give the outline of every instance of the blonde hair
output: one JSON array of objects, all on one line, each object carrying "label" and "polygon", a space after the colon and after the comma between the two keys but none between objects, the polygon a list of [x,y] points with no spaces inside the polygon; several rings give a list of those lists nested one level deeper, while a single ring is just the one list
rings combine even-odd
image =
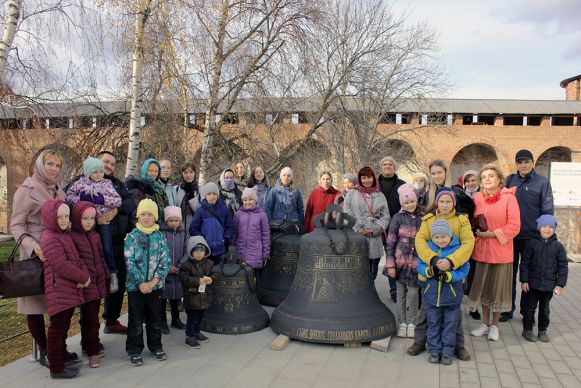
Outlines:
[{"label": "blonde hair", "polygon": [[[439,187],[435,184],[433,180],[430,175],[430,180],[429,189],[427,190],[428,196],[428,201],[426,209],[426,212],[432,211],[436,207],[435,200],[436,192]],[[428,171],[431,173],[432,167],[436,166],[442,168],[445,172],[445,180],[443,186],[449,187],[451,178],[450,177],[450,172],[448,166],[442,159],[433,160],[429,165]]]},{"label": "blonde hair", "polygon": [[495,172],[499,179],[499,186],[497,187],[502,187],[504,184],[504,178],[505,180],[504,174],[502,171],[496,164],[492,163],[488,163],[483,165],[479,171],[477,179],[481,181],[482,174],[483,172],[488,170],[492,170]]},{"label": "blonde hair", "polygon": [[47,150],[45,150],[43,154],[42,159],[43,164],[46,163],[47,159],[52,156],[56,156],[59,160],[61,162],[61,166],[64,162],[64,159],[62,155],[56,151],[51,149]]}]

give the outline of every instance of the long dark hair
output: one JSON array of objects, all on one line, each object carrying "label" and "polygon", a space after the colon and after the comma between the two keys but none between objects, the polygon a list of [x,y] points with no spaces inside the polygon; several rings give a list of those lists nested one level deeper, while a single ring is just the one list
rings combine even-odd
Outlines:
[{"label": "long dark hair", "polygon": [[249,177],[247,181],[247,188],[251,188],[258,184],[254,176],[254,173],[257,168],[261,168],[264,174],[264,177],[261,183],[263,183],[268,187],[270,187],[270,185],[268,177],[265,170],[262,166],[255,166],[252,170]]}]

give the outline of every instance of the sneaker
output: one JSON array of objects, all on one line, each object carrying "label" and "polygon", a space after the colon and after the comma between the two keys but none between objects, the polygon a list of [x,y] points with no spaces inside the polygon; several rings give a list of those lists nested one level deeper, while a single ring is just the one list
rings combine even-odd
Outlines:
[{"label": "sneaker", "polygon": [[523,330],[522,335],[527,341],[531,342],[535,342],[537,341],[537,337],[535,336],[534,335],[532,330]]},{"label": "sneaker", "polygon": [[441,360],[441,364],[444,365],[451,365],[452,363],[452,357],[448,355],[442,355]]},{"label": "sneaker", "polygon": [[178,318],[174,320],[172,320],[171,325],[171,327],[175,328],[179,330],[185,330],[186,327],[184,323]]},{"label": "sneaker", "polygon": [[129,357],[131,365],[135,366],[139,366],[143,365],[143,360],[141,356],[141,354],[131,354]]},{"label": "sneaker", "polygon": [[47,352],[46,350],[42,350],[39,352],[38,363],[41,365],[48,368],[49,367],[48,363]]},{"label": "sneaker", "polygon": [[428,361],[429,363],[438,364],[440,363],[441,359],[439,354],[430,354]]},{"label": "sneaker", "polygon": [[481,324],[478,328],[472,331],[471,330],[471,335],[475,337],[478,337],[486,335],[489,333],[489,328],[487,325],[483,324]]},{"label": "sneaker", "polygon": [[209,342],[209,338],[199,332],[197,333],[195,333],[195,337],[198,342],[205,343]]},{"label": "sneaker", "polygon": [[467,350],[463,347],[456,347],[455,350],[455,354],[458,359],[462,361],[468,361],[472,358],[471,357]]},{"label": "sneaker", "polygon": [[415,334],[415,325],[413,324],[408,324],[407,329],[407,338],[414,338]]},{"label": "sneaker", "polygon": [[513,313],[506,312],[502,312],[499,321],[501,322],[505,322],[512,319],[513,317]]},{"label": "sneaker", "polygon": [[167,324],[167,322],[162,322],[162,325],[161,330],[162,334],[166,335],[170,333],[170,330]]},{"label": "sneaker", "polygon": [[481,315],[478,310],[473,311],[468,314],[475,320],[479,320],[481,319]]},{"label": "sneaker", "polygon": [[[98,356],[101,358],[105,356],[104,349],[104,347],[102,343],[99,343],[99,351]],[[82,355],[85,357],[89,357],[89,356],[86,350],[84,348],[82,351]]]},{"label": "sneaker", "polygon": [[420,354],[427,349],[425,345],[418,344],[414,342],[407,350],[407,354],[412,356],[416,356]]},{"label": "sneaker", "polygon": [[109,289],[109,293],[114,293],[118,291],[119,289],[118,279],[117,274],[116,272],[112,272],[111,275]]},{"label": "sneaker", "polygon": [[159,361],[163,361],[167,359],[167,355],[166,354],[163,350],[164,349],[160,349],[153,352],[154,357]]},{"label": "sneaker", "polygon": [[397,335],[397,337],[404,338],[407,336],[407,324],[405,323],[401,323],[398,330]]},{"label": "sneaker", "polygon": [[488,340],[495,341],[497,341],[499,338],[499,328],[495,325],[491,325],[489,329],[488,338]]},{"label": "sneaker", "polygon": [[109,334],[123,334],[123,335],[127,334],[127,327],[122,324],[118,321],[117,321],[111,325],[109,325],[105,324],[104,329],[104,333]]},{"label": "sneaker", "polygon": [[546,331],[539,331],[538,334],[538,339],[542,342],[550,342],[550,339],[546,333]]},{"label": "sneaker", "polygon": [[73,378],[78,375],[79,371],[78,369],[65,367],[61,372],[56,373],[50,372],[50,374],[51,378],[58,379],[68,379]]},{"label": "sneaker", "polygon": [[188,346],[192,348],[197,349],[201,348],[201,346],[198,341],[195,337],[187,337],[185,343]]},{"label": "sneaker", "polygon": [[99,355],[89,356],[89,364],[90,368],[97,368],[101,366],[100,362],[100,358]]}]

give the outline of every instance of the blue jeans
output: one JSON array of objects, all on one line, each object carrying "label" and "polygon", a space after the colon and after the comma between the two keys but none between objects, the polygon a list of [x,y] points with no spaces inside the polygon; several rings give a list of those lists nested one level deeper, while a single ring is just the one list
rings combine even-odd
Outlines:
[{"label": "blue jeans", "polygon": [[372,282],[374,282],[376,279],[378,272],[378,267],[380,260],[380,258],[376,258],[378,259],[369,259],[369,261],[371,277]]},{"label": "blue jeans", "polygon": [[200,333],[201,323],[205,310],[199,309],[186,309],[187,318],[186,329],[186,337],[193,337],[195,334]]},{"label": "blue jeans", "polygon": [[111,224],[105,224],[101,225],[97,225],[97,231],[101,238],[102,243],[103,251],[108,269],[112,273],[116,273],[117,271],[115,256],[113,246],[113,230]]},{"label": "blue jeans", "polygon": [[456,332],[457,330],[460,305],[442,306],[438,307],[429,305],[427,307],[427,346],[429,354],[441,354],[451,356],[455,355],[456,339]]}]

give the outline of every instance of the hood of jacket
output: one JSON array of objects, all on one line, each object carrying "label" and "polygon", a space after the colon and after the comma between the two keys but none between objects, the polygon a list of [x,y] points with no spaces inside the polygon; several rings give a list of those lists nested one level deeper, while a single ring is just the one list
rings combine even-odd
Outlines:
[{"label": "hood of jacket", "polygon": [[154,193],[153,187],[148,183],[140,178],[136,176],[128,176],[125,182],[125,185],[127,190],[136,189],[143,193],[153,195]]},{"label": "hood of jacket", "polygon": [[[160,228],[161,231],[166,232],[170,232],[174,231],[174,229],[170,227],[164,222],[165,223],[161,223]],[[183,231],[184,229],[182,226],[183,222],[180,222],[179,227],[178,225],[177,231]]]},{"label": "hood of jacket", "polygon": [[442,248],[439,247],[431,241],[427,243],[434,252],[439,252],[441,248],[441,254],[438,256],[444,257],[448,256],[451,253],[458,249],[461,245],[459,240],[454,234],[451,241],[446,247]]},{"label": "hood of jacket", "polygon": [[207,257],[211,255],[211,250],[209,246],[206,242],[204,238],[201,236],[193,236],[189,238],[187,245],[187,252],[188,256],[191,256],[191,252],[194,247],[199,244],[201,244],[205,246],[207,250],[205,257]]},{"label": "hood of jacket", "polygon": [[58,223],[57,214],[58,208],[63,204],[67,205],[63,200],[59,199],[46,201],[41,208],[41,217],[42,223],[45,228],[50,231],[57,232],[63,232],[59,227]]},{"label": "hood of jacket", "polygon": [[[71,213],[71,229],[76,232],[86,232],[82,226],[82,215],[85,210],[90,207],[95,208],[95,207],[92,203],[85,201],[79,201],[73,205]],[[94,230],[96,225],[97,220],[95,217],[95,222],[91,230]]]}]

